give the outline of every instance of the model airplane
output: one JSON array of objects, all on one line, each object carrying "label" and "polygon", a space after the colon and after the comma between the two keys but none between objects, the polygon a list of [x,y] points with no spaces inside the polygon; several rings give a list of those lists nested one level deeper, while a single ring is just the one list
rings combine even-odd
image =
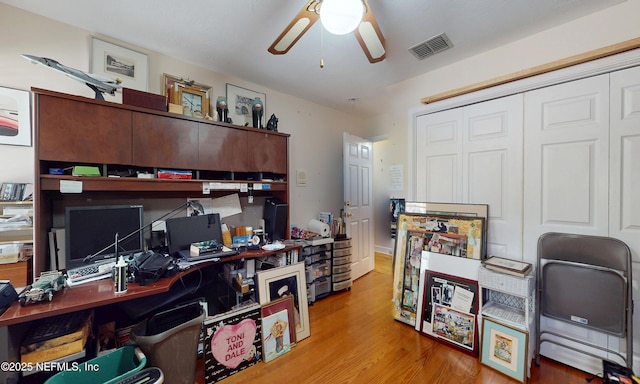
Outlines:
[{"label": "model airplane", "polygon": [[61,64],[57,61],[52,59],[24,54],[20,55],[34,64],[40,64],[61,72],[72,78],[85,84],[95,91],[95,99],[104,100],[103,93],[108,93],[111,95],[115,95],[116,90],[120,87],[121,80],[117,79],[113,79],[105,76],[94,74],[90,74]]}]

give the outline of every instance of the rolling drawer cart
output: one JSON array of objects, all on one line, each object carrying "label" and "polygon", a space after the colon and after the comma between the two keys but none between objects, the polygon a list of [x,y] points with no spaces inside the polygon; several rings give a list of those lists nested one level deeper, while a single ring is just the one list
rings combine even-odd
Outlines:
[{"label": "rolling drawer cart", "polygon": [[300,261],[304,261],[305,265],[306,278],[308,299],[308,303],[312,303],[321,298],[325,297],[331,293],[332,271],[332,262],[333,238],[321,238],[319,239],[307,240],[300,253],[301,257]]},{"label": "rolling drawer cart", "polygon": [[346,238],[344,239],[336,239],[333,244],[333,265],[332,269],[333,289],[334,292],[340,291],[346,289],[351,289],[352,282],[351,277],[351,238]]}]

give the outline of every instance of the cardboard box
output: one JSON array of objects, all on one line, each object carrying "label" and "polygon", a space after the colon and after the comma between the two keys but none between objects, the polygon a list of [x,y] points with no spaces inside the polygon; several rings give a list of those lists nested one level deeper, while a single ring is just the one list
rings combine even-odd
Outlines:
[{"label": "cardboard box", "polygon": [[14,287],[24,287],[31,283],[32,265],[31,260],[8,264],[4,264],[0,265],[0,280],[9,280]]}]

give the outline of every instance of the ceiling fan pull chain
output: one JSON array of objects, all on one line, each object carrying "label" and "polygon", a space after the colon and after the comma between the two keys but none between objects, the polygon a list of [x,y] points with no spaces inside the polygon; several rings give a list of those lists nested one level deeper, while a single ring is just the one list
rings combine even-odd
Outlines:
[{"label": "ceiling fan pull chain", "polygon": [[324,68],[323,53],[323,29],[324,28],[320,27],[320,57],[321,55],[320,62],[320,67],[321,69]]}]

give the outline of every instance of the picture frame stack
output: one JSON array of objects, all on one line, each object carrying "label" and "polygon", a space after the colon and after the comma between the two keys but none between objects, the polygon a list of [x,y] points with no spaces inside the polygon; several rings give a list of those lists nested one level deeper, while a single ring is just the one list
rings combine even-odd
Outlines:
[{"label": "picture frame stack", "polygon": [[486,230],[488,222],[488,205],[481,204],[428,203],[414,202],[405,202],[405,211],[399,214],[394,251],[394,284],[393,288],[394,318],[411,326],[423,334],[464,352],[477,357],[480,351],[478,315],[480,295],[477,279],[477,270],[486,256]]}]

